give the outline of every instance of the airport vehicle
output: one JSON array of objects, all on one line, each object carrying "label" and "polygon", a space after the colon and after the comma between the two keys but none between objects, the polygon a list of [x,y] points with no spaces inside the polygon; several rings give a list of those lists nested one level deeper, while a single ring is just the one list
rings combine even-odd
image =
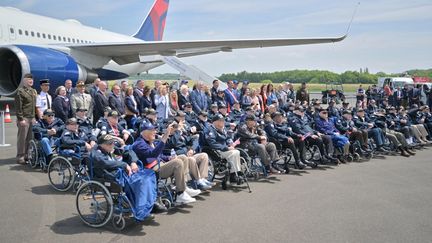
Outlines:
[{"label": "airport vehicle", "polygon": [[385,85],[389,85],[391,88],[395,89],[399,87],[402,88],[405,84],[412,85],[410,86],[414,85],[414,82],[412,78],[410,77],[380,77],[379,76],[377,85],[379,88],[383,88]]},{"label": "airport vehicle", "polygon": [[[230,52],[235,49],[268,47],[339,42],[344,40],[348,34],[338,37],[309,38],[246,39],[193,41],[162,41],[167,13],[170,0],[156,0],[138,31],[132,37],[84,25],[73,19],[61,20],[33,14],[9,7],[0,7],[0,96],[14,96],[25,73],[32,73],[35,80],[50,79],[51,91],[63,84],[66,79],[71,79],[74,85],[79,79],[90,83],[98,77],[103,80],[116,80],[147,71],[164,64],[163,56],[186,57],[222,52]],[[39,83],[35,82],[34,87],[39,90]]]},{"label": "airport vehicle", "polygon": [[345,94],[344,96],[343,86],[341,83],[331,82],[327,82],[326,85],[326,89],[322,91],[322,103],[324,104],[328,104],[330,100],[333,100],[338,104],[345,100]]}]

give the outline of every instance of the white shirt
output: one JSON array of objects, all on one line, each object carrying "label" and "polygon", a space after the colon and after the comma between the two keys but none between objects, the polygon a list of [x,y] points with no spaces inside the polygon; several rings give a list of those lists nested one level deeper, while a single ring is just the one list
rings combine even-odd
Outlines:
[{"label": "white shirt", "polygon": [[[38,107],[39,111],[39,112],[43,113],[46,109],[51,108],[52,108],[52,98],[49,94],[42,91],[41,91],[39,95],[37,96],[36,107]],[[50,105],[50,107],[48,107],[48,102]]]}]

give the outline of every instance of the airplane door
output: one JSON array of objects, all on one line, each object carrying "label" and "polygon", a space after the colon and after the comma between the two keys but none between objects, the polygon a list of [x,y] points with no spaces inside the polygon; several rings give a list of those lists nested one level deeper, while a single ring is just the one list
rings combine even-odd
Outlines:
[{"label": "airplane door", "polygon": [[16,28],[15,30],[14,26],[10,25],[8,26],[9,38],[11,41],[16,39]]}]

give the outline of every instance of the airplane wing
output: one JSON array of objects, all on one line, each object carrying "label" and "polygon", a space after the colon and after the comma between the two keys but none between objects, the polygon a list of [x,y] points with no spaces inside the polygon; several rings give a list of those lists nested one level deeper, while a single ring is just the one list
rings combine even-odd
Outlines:
[{"label": "airplane wing", "polygon": [[184,57],[200,55],[219,52],[230,52],[235,49],[272,47],[298,45],[326,43],[332,43],[341,41],[345,39],[347,34],[339,37],[309,38],[289,38],[271,39],[215,40],[193,41],[156,41],[129,43],[99,43],[80,45],[70,45],[69,48],[95,55],[109,57],[121,65],[133,62],[139,62],[139,56],[155,55]]}]

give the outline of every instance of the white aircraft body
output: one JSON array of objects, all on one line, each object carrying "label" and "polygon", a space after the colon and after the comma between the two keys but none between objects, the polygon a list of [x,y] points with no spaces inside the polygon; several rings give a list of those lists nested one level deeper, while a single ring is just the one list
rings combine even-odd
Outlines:
[{"label": "white aircraft body", "polygon": [[[36,81],[48,78],[53,89],[63,84],[66,79],[70,79],[75,83],[79,80],[91,82],[98,77],[104,80],[111,80],[124,78],[144,72],[164,64],[163,60],[165,56],[185,57],[220,52],[230,52],[234,49],[326,43],[332,43],[341,41],[347,36],[318,38],[301,38],[213,40],[177,41],[162,41],[169,0],[156,0],[136,34],[129,36],[83,25],[75,19],[61,20],[33,14],[9,7],[0,7],[0,96],[13,96],[20,85],[23,76],[27,73],[32,73]],[[38,82],[35,82],[35,87],[39,88]]]}]

